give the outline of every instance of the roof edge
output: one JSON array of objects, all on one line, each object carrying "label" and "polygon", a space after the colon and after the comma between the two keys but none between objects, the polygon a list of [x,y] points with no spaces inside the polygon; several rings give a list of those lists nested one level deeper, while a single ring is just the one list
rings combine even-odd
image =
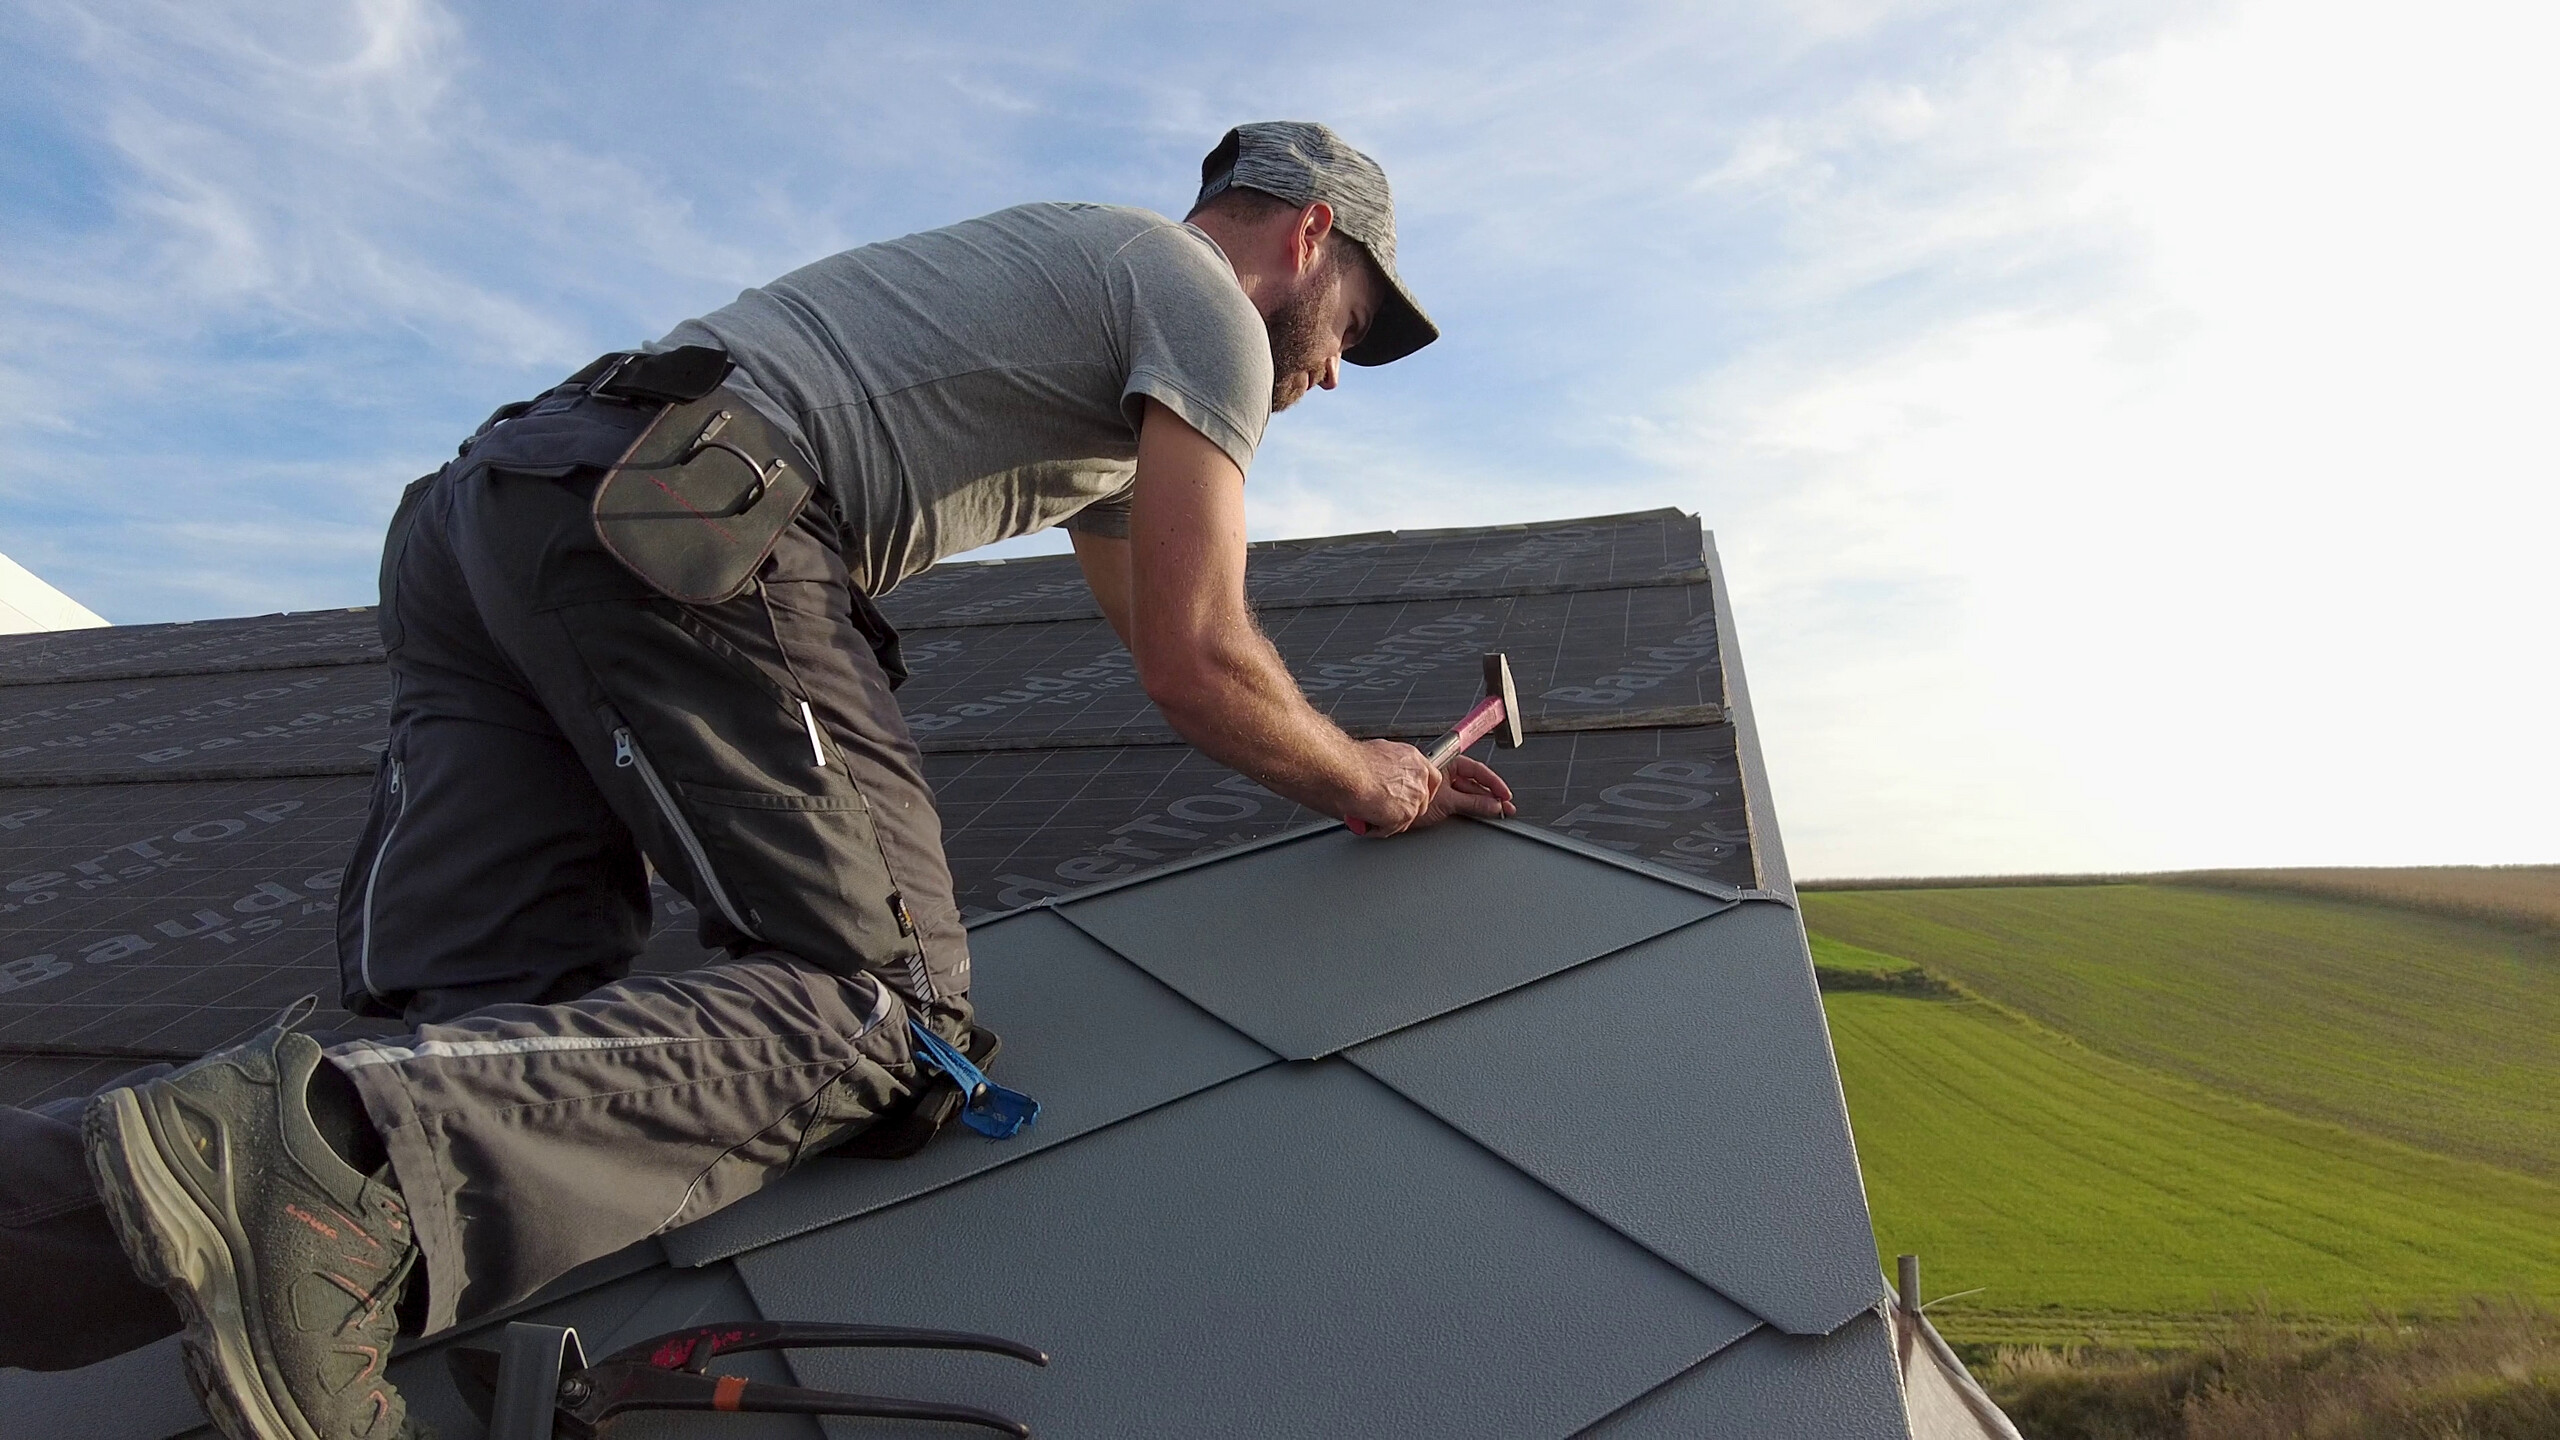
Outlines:
[{"label": "roof edge", "polygon": [[1725,710],[1736,731],[1736,754],[1743,785],[1755,872],[1759,888],[1795,904],[1795,890],[1775,818],[1774,805],[1735,631],[1733,611],[1725,573],[1712,531],[1702,531],[1702,543],[1716,616],[1720,666],[1725,686]]},{"label": "roof edge", "polygon": [[[1412,538],[1437,539],[1520,532],[1542,529],[1620,523],[1656,517],[1697,517],[1672,505],[1641,510],[1593,516],[1579,516],[1474,526],[1421,529],[1388,529],[1332,535],[1270,539],[1248,542],[1248,551],[1320,546],[1379,539]],[[1069,557],[1067,551],[1056,554],[998,557],[981,560],[945,560],[929,568],[995,566]]]}]

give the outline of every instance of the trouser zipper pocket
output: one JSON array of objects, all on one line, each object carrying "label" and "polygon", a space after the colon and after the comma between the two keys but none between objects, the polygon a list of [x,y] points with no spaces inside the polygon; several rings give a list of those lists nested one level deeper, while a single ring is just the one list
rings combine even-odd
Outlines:
[{"label": "trouser zipper pocket", "polygon": [[358,967],[359,977],[368,995],[376,999],[387,999],[373,981],[372,968],[375,899],[384,865],[405,812],[405,764],[400,759],[387,757],[387,807],[390,812],[366,876],[362,905]]},{"label": "trouser zipper pocket", "polygon": [[660,814],[670,828],[700,884],[724,918],[743,935],[761,939],[758,929],[726,890],[711,864],[707,851],[678,804],[674,794],[638,746],[628,725],[613,729],[616,768],[636,769]]}]

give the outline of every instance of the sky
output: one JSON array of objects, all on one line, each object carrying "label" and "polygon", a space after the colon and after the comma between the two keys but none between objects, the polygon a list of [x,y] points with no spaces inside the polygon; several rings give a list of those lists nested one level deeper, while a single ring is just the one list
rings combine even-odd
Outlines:
[{"label": "sky", "polygon": [[[1383,162],[1397,190],[1400,268],[1446,338],[1276,418],[1247,486],[1256,538],[1548,519],[1675,505],[1702,515],[1723,558],[1790,861],[1801,876],[2560,861],[2554,650],[2560,215],[2548,152],[2560,125],[2550,6],[2231,0],[1823,0],[1802,4],[1207,5],[439,3],[434,0],[16,0],[0,29],[0,549],[118,623],[370,604],[381,529],[401,485],[436,466],[488,410],[824,253],[1034,199],[1090,199],[1181,212],[1206,148],[1241,119],[1322,118]],[[1063,549],[1042,535],[988,553]]]}]

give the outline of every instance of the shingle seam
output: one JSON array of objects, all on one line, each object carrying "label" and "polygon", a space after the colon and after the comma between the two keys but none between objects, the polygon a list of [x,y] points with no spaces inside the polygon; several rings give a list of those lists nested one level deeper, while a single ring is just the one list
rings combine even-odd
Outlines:
[{"label": "shingle seam", "polygon": [[[1538,1184],[1656,1258],[1762,1320],[1766,1326],[1781,1333],[1799,1333],[1786,1330],[1774,1320],[1718,1286],[1710,1279],[1623,1229],[1617,1222],[1582,1202],[1519,1162],[1504,1154],[1473,1134],[1457,1121],[1440,1113],[1426,1102],[1405,1092],[1392,1081],[1368,1069],[1348,1048],[1326,1058],[1339,1058],[1359,1068],[1363,1073],[1432,1116]],[[1834,1319],[1829,1327],[1813,1334],[1831,1334],[1873,1306],[1873,1302],[1867,1302]]]},{"label": "shingle seam", "polygon": [[[1081,734],[1014,737],[992,736],[946,740],[919,740],[919,748],[926,753],[1008,753],[1053,750],[1187,746],[1188,742],[1171,730],[1151,727],[1126,727],[1121,729]],[[1525,719],[1523,729],[1531,735],[1708,728],[1728,723],[1722,706],[1713,704]],[[1445,732],[1446,725],[1337,723],[1353,739],[1405,739],[1433,737]]]},{"label": "shingle seam", "polygon": [[[1271,1056],[1264,1063],[1130,1112],[1059,1141],[1005,1154],[988,1166],[948,1178],[888,1201],[818,1220],[746,1242],[712,1249],[695,1258],[680,1261],[671,1254],[667,1261],[671,1268],[697,1269],[732,1260],[840,1224],[892,1211],[993,1173],[1088,1140],[1158,1111],[1188,1102],[1291,1061],[1247,1036],[1243,1037]],[[806,1163],[827,1163],[822,1154]]]},{"label": "shingle seam", "polygon": [[[1340,820],[1317,820],[1235,846],[1215,849],[1097,884],[1065,896],[1048,897],[969,922],[967,928],[975,928],[1035,910],[1055,910],[1065,917],[1063,908],[1195,868],[1313,837],[1343,827]],[[1723,901],[1772,901],[1795,907],[1791,894],[1738,888],[1692,876],[1548,831],[1518,818],[1484,820],[1460,816],[1470,823],[1485,824]]]},{"label": "shingle seam", "polygon": [[1782,1334],[1764,1320],[1761,1325],[1748,1330],[1684,1368],[1568,1436],[1566,1440],[1580,1440],[1597,1432],[1604,1426],[1693,1375],[1732,1349],[1764,1331]]},{"label": "shingle seam", "polygon": [[[1471,1132],[1467,1127],[1397,1086],[1393,1081],[1369,1069],[1347,1048],[1321,1059],[1339,1059],[1352,1065],[1363,1074],[1550,1193],[1656,1259],[1762,1321],[1763,1327],[1789,1334],[1774,1321],[1694,1269],[1659,1250],[1628,1231],[1618,1223]],[[1829,1334],[1873,1306],[1864,1303],[1820,1333]]]},{"label": "shingle seam", "polygon": [[189,1063],[210,1052],[163,1047],[19,1041],[0,1041],[0,1061],[35,1059],[75,1061],[111,1061]]},{"label": "shingle seam", "polygon": [[[1222,1027],[1270,1057],[1266,1062],[1234,1075],[1142,1108],[1064,1140],[1004,1156],[992,1166],[952,1178],[899,1199],[748,1244],[717,1250],[684,1264],[684,1268],[701,1268],[853,1218],[889,1209],[1039,1154],[1071,1144],[1137,1117],[1208,1092],[1247,1075],[1256,1074],[1273,1064],[1288,1063],[1286,1058],[1160,978],[1099,937],[1095,937],[1063,915],[1056,917],[1129,968],[1199,1012],[1207,1020]],[[970,923],[966,928],[975,930],[998,920],[1053,906],[1043,902]],[[1291,838],[1284,834],[1243,848],[1263,848],[1278,840]],[[1187,868],[1188,862],[1179,862],[1165,869]],[[670,1256],[670,1264],[678,1263]]]},{"label": "shingle seam", "polygon": [[[1726,904],[1708,913],[1677,922],[1600,953],[1380,1031],[1349,1040],[1312,1056],[1296,1057],[1283,1054],[1283,1059],[1311,1062],[1339,1056],[1360,1045],[1434,1021],[1540,983],[1705,922],[1739,907],[1740,901],[1728,900]],[[1203,1001],[1112,946],[1109,942],[1068,915],[1064,907],[1090,897],[1090,891],[1062,898],[1056,904],[1057,914],[1074,928],[1198,1008],[1267,1050],[1273,1046]],[[1199,859],[1227,858],[1248,847]]]},{"label": "shingle seam", "polygon": [[1735,887],[1682,872],[1639,857],[1631,856],[1513,817],[1475,821],[1654,879],[1726,901],[1772,901],[1794,907],[1793,893]]},{"label": "shingle seam", "polygon": [[[1775,1327],[1753,1310],[1683,1267],[1671,1261],[1555,1188],[1419,1102],[1352,1062],[1352,1068],[1364,1079],[1386,1091],[1394,1100],[1412,1108],[1431,1123],[1447,1131],[1464,1144],[1477,1150],[1538,1188],[1556,1197],[1566,1205],[1689,1281],[1745,1314],[1761,1322],[1678,1369],[1672,1375],[1643,1392],[1648,1395],[1695,1369],[1751,1335]],[[1273,1066],[1264,1065],[1201,1088],[1181,1097],[1124,1117],[1052,1146],[1001,1162],[998,1166],[976,1172],[883,1205],[816,1225],[718,1257],[709,1263],[735,1259],[754,1250],[759,1250],[832,1225],[885,1213],[991,1173],[1004,1166],[1024,1162],[1090,1139],[1174,1105],[1194,1100],[1230,1085],[1246,1082],[1267,1072]],[[1274,1060],[1276,1064],[1321,1064],[1330,1061],[1347,1061],[1349,1057],[1336,1055],[1305,1062]],[[1613,1416],[1625,1407],[1620,1406],[1606,1413]],[[1605,1414],[1589,1423],[1595,1425],[1606,1419]],[[755,1297],[760,1309],[764,1303],[761,1297]]]},{"label": "shingle seam", "polygon": [[[1741,1311],[1760,1320],[1759,1326],[1685,1367],[1677,1374],[1684,1374],[1760,1328],[1776,1330],[1777,1326],[1765,1316],[1680,1263],[1671,1259],[1549,1182],[1483,1141],[1463,1127],[1369,1070],[1346,1052],[1332,1055],[1314,1061],[1285,1063],[1321,1063],[1339,1061],[1349,1064],[1366,1078],[1480,1151],[1628,1243]],[[1861,1306],[1859,1313],[1870,1307]]]},{"label": "shingle seam", "polygon": [[0,690],[101,681],[176,678],[213,675],[388,664],[385,655],[373,655],[246,661],[213,665],[122,668],[106,667],[83,671],[60,671],[0,678]]},{"label": "shingle seam", "polygon": [[1349,1056],[1350,1051],[1397,1033],[1454,1016],[1650,944],[1707,923],[1740,908],[1740,902],[1734,902],[1550,972],[1434,1013],[1361,1040],[1351,1042],[1327,1054]]},{"label": "shingle seam", "polygon": [[126,769],[41,775],[0,775],[0,790],[139,785],[159,783],[202,783],[290,778],[313,778],[348,776],[369,777],[376,773],[377,761],[369,759],[358,761],[275,762],[264,764],[166,767],[147,770]]}]

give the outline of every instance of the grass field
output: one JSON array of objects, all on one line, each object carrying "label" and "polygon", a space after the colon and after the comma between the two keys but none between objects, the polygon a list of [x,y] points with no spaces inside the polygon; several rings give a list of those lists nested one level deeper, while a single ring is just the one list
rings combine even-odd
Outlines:
[{"label": "grass field", "polygon": [[2111,1058],[1988,1004],[1837,992],[1825,996],[1883,1256],[1919,1253],[1932,1295],[1980,1287],[1982,1293],[1932,1312],[1952,1341],[2137,1344],[2170,1342],[2261,1297],[2280,1315],[2352,1322],[2372,1307],[2451,1309],[2462,1296],[2504,1292],[2560,1299],[2560,1185],[2309,1120]]},{"label": "grass field", "polygon": [[1808,927],[1823,940],[1909,961],[2106,1056],[2231,1097],[2514,1172],[2560,1182],[2560,936],[2310,896],[2144,885],[1821,892],[1803,896]]}]

